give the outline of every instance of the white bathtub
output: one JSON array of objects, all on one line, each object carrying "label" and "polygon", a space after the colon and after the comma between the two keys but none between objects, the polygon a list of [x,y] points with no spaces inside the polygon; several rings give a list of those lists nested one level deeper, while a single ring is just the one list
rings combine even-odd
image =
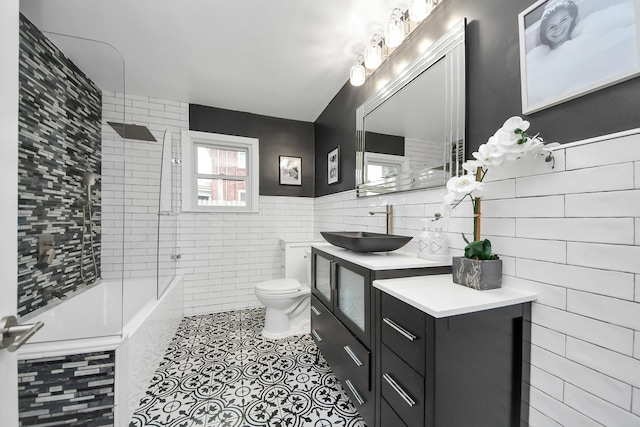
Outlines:
[{"label": "white bathtub", "polygon": [[156,279],[125,279],[124,288],[119,281],[102,280],[99,284],[46,311],[23,321],[30,323],[42,321],[46,324],[33,338],[18,351],[18,358],[24,360],[101,351],[116,350],[115,426],[127,426],[147,386],[183,316],[183,277],[175,277],[160,298],[156,299]]}]

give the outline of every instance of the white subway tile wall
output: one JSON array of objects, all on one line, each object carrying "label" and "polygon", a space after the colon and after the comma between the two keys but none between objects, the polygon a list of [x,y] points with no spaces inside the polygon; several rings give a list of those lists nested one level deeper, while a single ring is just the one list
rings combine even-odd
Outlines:
[{"label": "white subway tile wall", "polygon": [[529,425],[533,427],[561,426],[602,427],[603,425],[593,420],[579,411],[574,409],[567,405],[561,400],[556,399],[534,386],[531,388],[530,397],[530,407],[531,405]]},{"label": "white subway tile wall", "polygon": [[560,424],[552,420],[535,409],[530,407],[529,422],[529,426],[544,427],[562,427]]},{"label": "white subway tile wall", "polygon": [[[640,426],[640,257],[640,129],[570,144],[555,151],[556,165],[527,159],[510,162],[487,174],[487,194],[483,201],[482,237],[491,239],[495,251],[504,261],[503,285],[535,290],[539,296],[532,309],[532,359],[530,426]],[[384,216],[368,216],[368,211],[378,209],[388,203],[394,205],[394,233],[415,237],[406,249],[413,252],[417,251],[416,238],[423,224],[420,220],[433,214],[440,202],[441,189],[357,199],[352,191],[315,199],[315,231],[332,230],[360,230],[384,232]],[[471,210],[468,205],[457,207],[447,224],[452,254],[459,256],[464,245],[459,233],[472,234]]]},{"label": "white subway tile wall", "polygon": [[[532,369],[532,383],[539,384],[533,374],[536,373],[543,381],[539,386],[540,390],[561,401],[564,390],[564,383],[567,381],[589,392],[599,392],[609,402],[622,406],[627,405],[631,399],[632,387],[629,385],[569,360],[561,356],[535,346],[532,355],[537,360]],[[553,382],[545,376],[551,376]]]},{"label": "white subway tile wall", "polygon": [[307,198],[272,196],[260,196],[260,210],[259,214],[243,213],[181,213],[178,232],[180,250],[182,258],[179,264],[179,271],[185,277],[185,316],[261,306],[254,293],[254,286],[257,282],[283,277],[283,254],[280,240],[289,241],[311,241],[313,237],[313,199]]},{"label": "white subway tile wall", "polygon": [[[174,274],[177,266],[172,257],[176,252],[178,215],[158,216],[163,133],[169,131],[174,146],[178,145],[181,130],[188,128],[188,103],[103,91],[103,146],[106,153],[103,159],[102,177],[105,190],[103,204],[107,216],[103,227],[108,253],[102,256],[105,264],[103,276],[108,278],[159,277],[159,292],[163,290]],[[157,141],[153,142],[121,139],[107,123],[109,121],[147,126]],[[173,194],[173,212],[177,213],[176,194],[180,181],[173,180],[172,189],[162,189]]]},{"label": "white subway tile wall", "polygon": [[564,392],[564,381],[558,376],[534,366],[532,366],[530,374],[531,382],[536,383],[538,387],[541,391],[558,400],[561,400]]},{"label": "white subway tile wall", "polygon": [[615,135],[607,136],[602,139],[601,143],[578,145],[566,151],[566,170],[581,169],[613,164],[627,163],[631,160],[640,159],[640,147],[637,143],[637,136],[631,131]]},{"label": "white subway tile wall", "polygon": [[531,331],[532,335],[532,339],[536,344],[536,346],[542,349],[548,350],[562,356],[566,353],[566,336],[562,333],[555,330],[544,327],[534,323]]}]

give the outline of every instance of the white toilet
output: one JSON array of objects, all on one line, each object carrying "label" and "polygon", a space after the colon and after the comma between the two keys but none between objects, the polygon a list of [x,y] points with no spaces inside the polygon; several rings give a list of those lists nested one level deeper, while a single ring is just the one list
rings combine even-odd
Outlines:
[{"label": "white toilet", "polygon": [[255,285],[255,294],[259,301],[266,307],[265,324],[261,334],[266,338],[271,339],[280,339],[292,335],[310,333],[310,302],[311,290],[308,284],[310,276],[310,247],[308,242],[299,244],[286,244],[285,253],[285,278],[260,282]]}]

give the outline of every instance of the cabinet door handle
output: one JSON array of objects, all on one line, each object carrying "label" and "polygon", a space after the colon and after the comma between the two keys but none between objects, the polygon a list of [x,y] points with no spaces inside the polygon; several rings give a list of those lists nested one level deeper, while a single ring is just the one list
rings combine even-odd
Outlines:
[{"label": "cabinet door handle", "polygon": [[323,340],[320,335],[315,331],[317,330],[312,330],[312,333],[318,342],[322,342]]},{"label": "cabinet door handle", "polygon": [[409,340],[414,342],[417,338],[417,337],[390,319],[385,317],[384,319],[383,317],[383,322],[387,324],[392,328]]},{"label": "cabinet door handle", "polygon": [[315,315],[320,316],[322,313],[316,308],[312,305],[311,304],[311,309],[314,313]]},{"label": "cabinet door handle", "polygon": [[16,316],[7,316],[0,319],[0,350],[6,348],[10,352],[14,352],[18,349],[37,332],[44,326],[44,322],[39,321],[34,324],[27,324],[19,325]]},{"label": "cabinet door handle", "polygon": [[348,346],[344,346],[344,350],[350,357],[358,367],[363,366],[363,364],[359,359],[353,352],[351,348]]},{"label": "cabinet door handle", "polygon": [[364,401],[357,391],[353,385],[350,380],[346,380],[345,383],[349,389],[356,399],[359,405],[363,405],[364,403]]},{"label": "cabinet door handle", "polygon": [[387,382],[400,396],[410,407],[416,406],[416,402],[409,396],[407,392],[403,390],[389,374],[385,373],[383,377]]},{"label": "cabinet door handle", "polygon": [[336,262],[334,261],[330,261],[330,285],[333,291],[334,289],[335,291],[335,285],[337,282],[337,273]]}]

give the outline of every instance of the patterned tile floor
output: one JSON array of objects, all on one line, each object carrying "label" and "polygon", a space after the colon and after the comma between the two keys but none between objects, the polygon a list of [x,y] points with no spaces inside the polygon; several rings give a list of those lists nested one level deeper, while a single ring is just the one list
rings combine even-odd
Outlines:
[{"label": "patterned tile floor", "polygon": [[190,317],[184,319],[169,347],[163,361],[155,373],[151,384],[134,415],[129,427],[147,426],[192,427],[252,427],[256,426],[291,427],[329,427],[333,426],[366,427],[323,358],[316,358],[317,348],[309,335],[299,335],[276,341],[262,338],[260,333],[264,320],[264,308],[251,309]]}]

